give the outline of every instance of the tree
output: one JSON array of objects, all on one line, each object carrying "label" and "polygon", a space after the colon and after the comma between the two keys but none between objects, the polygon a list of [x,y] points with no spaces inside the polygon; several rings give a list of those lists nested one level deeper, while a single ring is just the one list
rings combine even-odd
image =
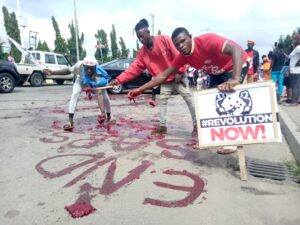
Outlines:
[{"label": "tree", "polygon": [[120,52],[117,44],[117,39],[116,34],[115,27],[116,26],[112,25],[112,30],[110,34],[111,42],[111,59],[114,59],[119,57],[120,56]]},{"label": "tree", "polygon": [[[4,6],[3,5],[2,9],[4,20],[4,24],[6,31],[7,35],[16,41],[16,42],[21,43],[21,39],[20,32],[17,19],[16,18],[15,12],[9,13],[6,7]],[[22,54],[13,44],[11,47],[11,55],[15,58],[16,62],[19,62],[21,60]]]},{"label": "tree", "polygon": [[119,44],[121,48],[121,52],[120,56],[123,57],[128,57],[129,51],[128,47],[127,49],[125,43],[122,37],[120,37],[120,39]]},{"label": "tree", "polygon": [[161,35],[162,34],[161,30],[158,30],[158,31],[157,35]]},{"label": "tree", "polygon": [[[73,21],[71,21],[71,22],[68,27],[69,27],[70,32],[71,36],[68,40],[67,38],[67,44],[69,51],[69,57],[68,57],[72,64],[75,64],[77,61],[76,43],[76,36],[75,27],[73,23]],[[80,39],[78,36],[78,42],[79,56],[79,60],[81,60],[86,56],[86,52],[83,48],[82,46],[84,42],[84,35],[82,32]]]},{"label": "tree", "polygon": [[[95,36],[97,44],[100,48],[97,48],[94,55],[95,55],[95,58],[100,61],[107,62],[109,61],[108,52],[109,54],[109,49],[108,44],[107,35],[103,29],[99,30],[97,30],[97,34],[96,32]],[[103,60],[101,58],[101,51],[99,50],[102,50],[102,54]]]},{"label": "tree", "polygon": [[3,52],[2,47],[3,44],[0,39],[0,59],[2,60],[6,60],[8,56],[8,54]]},{"label": "tree", "polygon": [[286,36],[282,35],[279,37],[278,42],[279,43],[283,43],[284,49],[284,50],[288,55],[292,50],[293,49],[292,44],[293,36],[297,34],[300,34],[300,28],[297,28],[297,29],[293,31],[292,35],[287,34]]},{"label": "tree", "polygon": [[133,58],[135,58],[137,54],[140,49],[139,42],[140,41],[136,40],[136,49],[137,50],[133,49]]},{"label": "tree", "polygon": [[41,42],[41,40],[39,40],[38,43],[36,50],[45,51],[49,52],[50,50],[47,43],[46,42],[46,41]]},{"label": "tree", "polygon": [[54,51],[57,53],[66,54],[70,53],[68,52],[68,48],[64,38],[61,35],[59,27],[54,17],[52,16],[51,18],[53,26],[54,29],[56,34],[56,38],[54,44],[55,42],[55,47]]}]

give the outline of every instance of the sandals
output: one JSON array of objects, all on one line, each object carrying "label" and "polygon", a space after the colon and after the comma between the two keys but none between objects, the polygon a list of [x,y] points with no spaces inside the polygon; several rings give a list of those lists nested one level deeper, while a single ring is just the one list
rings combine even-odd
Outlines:
[{"label": "sandals", "polygon": [[74,127],[74,126],[73,122],[67,122],[63,127],[63,128],[65,131],[69,131],[73,129]]}]

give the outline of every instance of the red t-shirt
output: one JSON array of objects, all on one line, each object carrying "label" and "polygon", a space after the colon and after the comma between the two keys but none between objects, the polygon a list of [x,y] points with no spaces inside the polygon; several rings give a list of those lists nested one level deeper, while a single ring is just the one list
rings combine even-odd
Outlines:
[{"label": "red t-shirt", "polygon": [[250,59],[249,61],[248,59],[249,63],[249,68],[247,72],[247,74],[252,75],[254,74],[254,70],[253,63],[254,54],[253,49],[252,51],[248,51],[247,54]]},{"label": "red t-shirt", "polygon": [[[194,38],[194,50],[191,55],[187,56],[180,54],[176,57],[172,63],[172,67],[176,68],[180,68],[183,64],[188,64],[197,69],[203,70],[207,74],[217,75],[221,74],[225,72],[231,72],[233,68],[233,64],[232,57],[224,54],[223,51],[226,42],[230,42],[236,44],[236,43],[232,41],[218,35],[214,34],[205,34]],[[244,57],[243,59],[245,63],[248,55],[244,50]]]},{"label": "red t-shirt", "polygon": [[[133,79],[137,77],[146,69],[150,72],[150,74],[154,77],[161,73],[171,66],[171,63],[173,60],[179,53],[175,47],[170,37],[163,35],[154,36],[153,44],[153,48],[150,50],[144,46],[140,49],[132,65],[123,72],[116,78],[119,83],[124,83]],[[183,65],[179,67],[179,73],[184,74],[186,69]],[[170,81],[174,80],[175,74],[169,76],[166,82],[170,82]]]}]

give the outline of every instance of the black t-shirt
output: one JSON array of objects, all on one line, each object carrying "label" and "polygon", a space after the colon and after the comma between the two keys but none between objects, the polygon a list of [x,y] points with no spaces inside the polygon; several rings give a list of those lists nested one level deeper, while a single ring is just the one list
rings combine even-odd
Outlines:
[{"label": "black t-shirt", "polygon": [[273,59],[273,64],[272,71],[280,71],[284,65],[285,63],[286,56],[285,56],[283,51],[282,50],[278,50],[273,53],[272,61]]}]

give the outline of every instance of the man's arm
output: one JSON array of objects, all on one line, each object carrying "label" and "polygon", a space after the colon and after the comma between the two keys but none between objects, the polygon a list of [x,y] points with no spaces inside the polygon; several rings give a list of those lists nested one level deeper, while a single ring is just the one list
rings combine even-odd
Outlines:
[{"label": "man's arm", "polygon": [[142,73],[146,68],[143,61],[142,57],[139,52],[136,58],[132,64],[123,72],[113,80],[108,84],[112,86],[125,83],[134,79],[142,74]]},{"label": "man's arm", "polygon": [[148,89],[152,89],[152,88],[161,84],[172,74],[176,73],[177,71],[176,69],[171,66],[163,72],[161,73],[153,79],[147,83],[135,90],[133,90],[139,93],[143,93],[142,92]]},{"label": "man's arm", "polygon": [[242,70],[244,54],[243,53],[243,49],[239,46],[229,42],[228,41],[225,45],[223,52],[223,53],[232,57],[233,63],[232,79],[231,79],[224,83],[219,85],[218,87],[220,91],[234,91],[234,85],[235,87],[238,83],[239,84],[240,77]]},{"label": "man's arm", "polygon": [[63,68],[65,69],[56,70],[46,69],[43,71],[49,75],[49,76],[54,74],[57,75],[69,75],[71,72],[69,68]]}]

